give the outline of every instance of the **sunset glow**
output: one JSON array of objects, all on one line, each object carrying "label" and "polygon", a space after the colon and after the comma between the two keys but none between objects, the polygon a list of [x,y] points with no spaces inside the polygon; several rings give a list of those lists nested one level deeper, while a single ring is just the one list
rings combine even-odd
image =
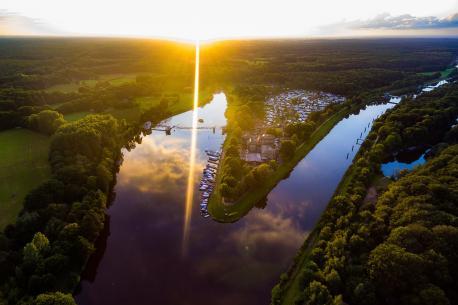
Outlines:
[{"label": "sunset glow", "polygon": [[189,238],[190,224],[192,213],[193,202],[195,185],[195,171],[196,155],[197,133],[198,113],[199,91],[199,70],[200,52],[200,48],[199,41],[196,41],[195,62],[194,90],[193,101],[192,128],[189,164],[189,170],[187,186],[185,206],[185,214],[183,230],[183,255],[185,256],[187,252]]},{"label": "sunset glow", "polygon": [[[334,0],[312,1],[289,0],[279,1],[243,0],[224,1],[198,0],[194,1],[174,0],[161,0],[149,1],[143,0],[121,1],[95,1],[83,0],[76,2],[45,0],[41,1],[21,0],[4,0],[0,12],[0,34],[26,34],[128,36],[163,37],[192,40],[243,37],[288,37],[330,35],[350,35],[367,34],[367,22],[378,21],[383,16],[402,17],[401,25],[405,24],[405,17],[422,18],[436,18],[440,20],[446,20],[458,12],[458,2],[454,0],[438,0],[433,3],[426,0],[398,0],[372,1],[358,0],[340,1]],[[450,25],[439,28],[429,21],[430,26],[435,31],[450,32]],[[371,28],[370,32],[374,34],[388,30],[378,22],[376,28]],[[423,31],[427,29],[405,28],[400,31],[405,34],[418,30]]]}]

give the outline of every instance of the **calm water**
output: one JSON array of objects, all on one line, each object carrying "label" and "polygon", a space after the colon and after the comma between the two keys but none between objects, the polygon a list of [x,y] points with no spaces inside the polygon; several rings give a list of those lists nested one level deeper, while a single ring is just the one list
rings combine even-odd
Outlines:
[{"label": "calm water", "polygon": [[408,152],[401,154],[394,158],[394,160],[381,164],[381,170],[385,177],[391,177],[395,176],[402,170],[406,169],[410,171],[416,167],[425,163],[426,161],[425,156],[429,150],[424,151],[424,149],[422,150]]},{"label": "calm water", "polygon": [[[268,196],[265,207],[253,209],[246,217],[233,224],[222,224],[200,217],[197,191],[192,215],[188,255],[182,257],[182,241],[190,139],[190,130],[175,130],[170,137],[159,131],[144,137],[142,143],[133,150],[125,153],[115,189],[116,197],[108,211],[109,219],[105,234],[99,242],[98,251],[92,258],[81,282],[81,290],[75,295],[79,305],[126,304],[146,305],[155,304],[184,304],[195,305],[210,304],[265,305],[269,303],[271,289],[278,280],[279,276],[290,264],[293,256],[317,221],[359,147],[355,140],[365,137],[370,129],[372,120],[394,105],[387,104],[368,107],[357,115],[352,115],[338,123],[333,129]],[[199,110],[199,117],[204,119],[203,125],[225,125],[224,113],[226,106],[225,94],[216,94],[212,102]],[[209,130],[199,130],[196,177],[199,177],[205,164],[204,149],[218,149],[224,139],[219,130],[214,134]],[[192,112],[186,112],[167,121],[173,125],[190,126]]]}]

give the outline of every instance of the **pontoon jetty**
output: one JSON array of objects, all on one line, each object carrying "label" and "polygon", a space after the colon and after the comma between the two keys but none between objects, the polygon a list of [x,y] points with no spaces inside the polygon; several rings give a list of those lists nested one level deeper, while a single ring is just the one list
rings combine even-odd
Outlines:
[{"label": "pontoon jetty", "polygon": [[221,155],[221,152],[212,151],[210,150],[205,150],[208,157],[207,163],[205,168],[203,171],[203,175],[199,185],[199,189],[201,192],[200,207],[201,215],[206,218],[210,216],[208,212],[208,200],[213,190],[216,177],[217,170]]}]

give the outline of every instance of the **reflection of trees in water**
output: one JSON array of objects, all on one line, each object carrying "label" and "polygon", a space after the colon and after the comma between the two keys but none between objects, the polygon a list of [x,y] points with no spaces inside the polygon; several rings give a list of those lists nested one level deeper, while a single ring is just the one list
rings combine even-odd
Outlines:
[{"label": "reflection of trees in water", "polygon": [[[87,281],[93,283],[97,274],[97,270],[99,265],[103,258],[106,251],[108,238],[110,235],[110,216],[106,214],[106,219],[105,224],[99,236],[94,245],[96,250],[94,252],[90,257],[86,266],[81,276],[81,280],[75,292],[77,295],[81,290],[81,281]],[[114,196],[112,202],[114,201]]]},{"label": "reflection of trees in water", "polygon": [[267,196],[257,202],[255,205],[256,208],[260,209],[264,209],[267,205]]},{"label": "reflection of trees in water", "polygon": [[414,148],[401,151],[395,156],[394,156],[388,160],[388,162],[395,161],[396,161],[409,164],[417,160],[426,152],[427,148],[428,147],[422,146],[424,147],[416,147]]}]

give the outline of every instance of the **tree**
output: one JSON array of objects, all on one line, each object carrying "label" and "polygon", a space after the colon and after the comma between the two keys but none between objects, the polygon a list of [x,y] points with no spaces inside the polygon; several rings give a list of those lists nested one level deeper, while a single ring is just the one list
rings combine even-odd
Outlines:
[{"label": "tree", "polygon": [[44,110],[38,113],[30,115],[27,119],[28,126],[32,129],[36,130],[39,132],[44,133],[50,135],[54,133],[59,127],[65,123],[64,118],[62,114],[56,111],[52,110]]},{"label": "tree", "polygon": [[433,245],[433,236],[432,232],[425,227],[421,225],[417,224],[413,224],[405,227],[399,227],[392,230],[388,238],[387,243],[395,244],[406,249],[407,251],[415,253],[421,253]]},{"label": "tree", "polygon": [[427,305],[433,304],[438,305],[450,305],[450,301],[449,300],[446,296],[443,290],[436,286],[431,284],[429,284],[426,288],[422,289],[419,294],[420,302],[416,304]]},{"label": "tree", "polygon": [[420,256],[416,254],[408,252],[405,249],[395,245],[382,243],[371,252],[368,262],[368,269],[370,277],[375,283],[377,288],[381,291],[385,291],[388,294],[398,290],[402,291],[413,286],[415,282],[421,279],[421,275],[426,264],[425,260]]},{"label": "tree", "polygon": [[342,283],[341,278],[339,274],[335,269],[331,269],[331,271],[325,275],[325,280],[329,288],[333,293],[333,294],[337,294],[339,292]]},{"label": "tree", "polygon": [[226,183],[222,183],[220,186],[220,191],[222,196],[228,198],[232,198],[234,194],[234,189]]},{"label": "tree", "polygon": [[35,299],[33,304],[36,305],[76,305],[76,303],[71,295],[72,294],[66,294],[59,292],[55,292],[51,293],[46,293],[38,295]]},{"label": "tree", "polygon": [[268,164],[267,164],[264,163],[259,165],[253,170],[253,174],[257,182],[260,184],[264,183],[268,177],[271,175],[272,171],[272,170]]},{"label": "tree", "polygon": [[279,151],[280,157],[283,159],[281,160],[287,161],[291,160],[294,155],[296,148],[294,142],[290,140],[284,140],[283,142],[282,140],[281,146]]},{"label": "tree", "polygon": [[240,159],[238,155],[236,156],[231,156],[226,158],[224,162],[226,168],[229,173],[234,177],[240,177],[243,173],[243,167]]},{"label": "tree", "polygon": [[223,180],[223,183],[225,183],[231,187],[235,187],[237,185],[238,181],[237,179],[236,179],[232,176],[225,176]]},{"label": "tree", "polygon": [[49,241],[45,235],[40,232],[37,232],[34,236],[31,242],[25,245],[23,250],[24,260],[29,261],[36,261],[49,246]]},{"label": "tree", "polygon": [[390,151],[394,151],[395,150],[402,145],[402,140],[398,133],[393,133],[389,135],[388,135],[384,141],[383,143],[385,147],[389,149]]},{"label": "tree", "polygon": [[246,130],[251,129],[254,125],[254,119],[251,113],[253,113],[252,112],[249,106],[243,104],[237,112],[236,117],[238,124],[242,130]]},{"label": "tree", "polygon": [[326,286],[317,281],[312,281],[305,290],[305,295],[306,299],[304,303],[304,305],[326,305],[330,304],[332,300],[331,295],[328,290]]},{"label": "tree", "polygon": [[239,155],[239,151],[238,147],[233,145],[229,145],[229,146],[226,151],[226,155],[232,157],[237,157]]}]

